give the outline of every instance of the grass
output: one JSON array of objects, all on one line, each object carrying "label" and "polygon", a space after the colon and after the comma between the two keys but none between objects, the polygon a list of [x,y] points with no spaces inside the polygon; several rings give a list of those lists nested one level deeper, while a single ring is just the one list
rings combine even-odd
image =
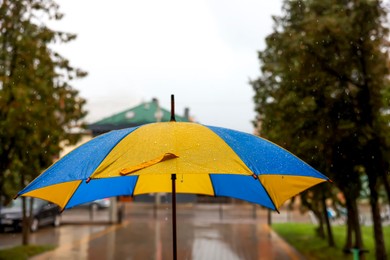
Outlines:
[{"label": "grass", "polygon": [[49,245],[28,245],[26,246],[18,246],[10,248],[0,250],[0,260],[25,260],[32,256],[37,255],[44,252],[52,250],[56,247],[55,246]]},{"label": "grass", "polygon": [[[304,255],[307,259],[330,259],[334,260],[339,259],[353,259],[352,255],[346,255],[341,251],[345,243],[346,231],[346,226],[333,226],[332,229],[335,241],[336,247],[332,248],[328,247],[326,239],[325,241],[316,236],[315,231],[316,226],[311,224],[285,223],[276,223],[272,225],[272,229],[276,232],[291,245]],[[366,255],[366,259],[375,259],[375,244],[372,227],[363,226],[362,231],[365,250],[366,249],[370,250]],[[387,251],[387,255],[390,256],[390,226],[383,227],[385,243]]]}]

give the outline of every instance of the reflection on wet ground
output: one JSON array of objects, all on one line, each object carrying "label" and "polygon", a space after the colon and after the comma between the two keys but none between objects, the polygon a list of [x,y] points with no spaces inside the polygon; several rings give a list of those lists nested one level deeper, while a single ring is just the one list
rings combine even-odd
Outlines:
[{"label": "reflection on wet ground", "polygon": [[[177,219],[178,259],[300,259],[299,254],[270,231],[266,223],[267,211],[258,207],[254,208],[248,205],[214,205],[179,205]],[[112,225],[65,225],[58,229],[48,228],[39,232],[53,232],[45,241],[36,241],[32,243],[58,244],[59,246],[56,250],[39,256],[33,259],[153,259],[157,260],[164,259],[172,259],[171,211],[168,205],[163,205],[158,209],[156,218],[154,218],[153,207],[149,204],[127,204],[125,212],[125,219],[122,224]],[[76,214],[74,210],[72,214]]]}]

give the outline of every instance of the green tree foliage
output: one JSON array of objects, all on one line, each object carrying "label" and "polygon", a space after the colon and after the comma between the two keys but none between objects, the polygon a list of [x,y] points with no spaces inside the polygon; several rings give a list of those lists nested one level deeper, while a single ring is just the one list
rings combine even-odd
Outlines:
[{"label": "green tree foliage", "polygon": [[85,77],[85,72],[70,65],[69,61],[50,48],[50,44],[70,41],[75,39],[75,35],[52,30],[44,24],[50,19],[60,20],[63,16],[58,10],[58,6],[53,0],[5,0],[0,2],[0,144],[0,198],[7,200],[34,178],[45,168],[49,166],[58,155],[61,148],[60,142],[74,143],[79,137],[71,132],[76,127],[82,127],[80,121],[87,113],[82,109],[86,101],[79,97],[77,90],[73,89],[69,83],[72,79]]},{"label": "green tree foliage", "polygon": [[344,193],[348,210],[348,225],[350,234],[355,233],[355,245],[351,245],[351,235],[345,246],[362,246],[356,201],[361,188],[360,175],[367,174],[370,185],[371,205],[373,209],[374,227],[377,244],[377,257],[384,260],[385,253],[378,208],[378,199],[379,179],[386,176],[389,161],[388,152],[389,121],[388,112],[390,107],[389,92],[389,81],[388,30],[385,26],[386,11],[379,1],[351,0],[339,1],[333,0],[309,0],[305,1],[284,1],[284,16],[275,18],[274,32],[266,38],[267,48],[259,53],[262,74],[260,78],[251,82],[254,89],[257,117],[254,123],[260,130],[261,134],[292,151],[315,167],[329,176]]}]

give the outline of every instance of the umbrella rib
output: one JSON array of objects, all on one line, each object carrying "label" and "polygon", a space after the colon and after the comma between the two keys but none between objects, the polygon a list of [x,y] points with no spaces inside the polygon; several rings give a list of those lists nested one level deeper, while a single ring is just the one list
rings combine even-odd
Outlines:
[{"label": "umbrella rib", "polygon": [[75,188],[72,194],[64,206],[61,210],[61,213],[65,210],[67,206],[75,194],[76,193],[75,191],[79,188],[83,181],[80,181],[76,189]]},{"label": "umbrella rib", "polygon": [[138,183],[139,175],[135,175],[138,176],[135,178],[137,178],[135,182],[135,184],[132,191],[131,196],[132,197],[134,197],[134,192]]},{"label": "umbrella rib", "polygon": [[273,200],[271,196],[270,196],[268,191],[264,185],[261,181],[260,178],[257,178],[257,180],[264,189],[264,190],[269,198],[271,202],[274,207],[274,208],[279,215],[280,213]]},{"label": "umbrella rib", "polygon": [[210,174],[208,174],[209,179],[210,179],[211,185],[213,192],[215,198],[217,196],[214,188],[214,183],[213,182]]}]

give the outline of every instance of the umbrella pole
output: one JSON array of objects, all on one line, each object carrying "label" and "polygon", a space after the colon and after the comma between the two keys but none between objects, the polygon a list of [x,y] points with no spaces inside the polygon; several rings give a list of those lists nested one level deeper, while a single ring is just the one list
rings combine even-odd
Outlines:
[{"label": "umbrella pole", "polygon": [[173,259],[176,260],[177,258],[177,243],[176,220],[176,184],[175,186],[176,178],[176,174],[172,174],[171,176],[172,184],[172,223],[173,241]]},{"label": "umbrella pole", "polygon": [[[172,174],[171,176],[172,184],[172,222],[173,242],[173,260],[177,260],[177,241],[176,222],[176,174]],[[171,117],[170,121],[175,123],[175,108],[174,95],[171,95]]]}]

